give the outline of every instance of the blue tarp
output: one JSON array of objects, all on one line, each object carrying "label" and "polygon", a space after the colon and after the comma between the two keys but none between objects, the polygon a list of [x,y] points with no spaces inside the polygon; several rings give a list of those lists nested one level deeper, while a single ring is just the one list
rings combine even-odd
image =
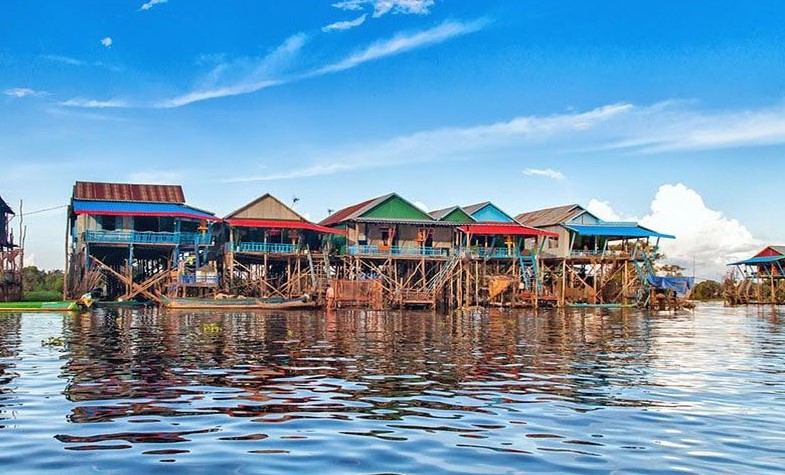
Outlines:
[{"label": "blue tarp", "polygon": [[776,256],[769,256],[753,257],[746,260],[735,262],[727,265],[753,265],[773,262],[785,259],[785,256],[778,255]]},{"label": "blue tarp", "polygon": [[213,220],[218,219],[212,214],[183,204],[171,203],[104,201],[73,200],[72,204],[74,214],[80,214],[126,216],[149,216],[172,217]]},{"label": "blue tarp", "polygon": [[600,224],[584,225],[573,224],[565,225],[566,228],[580,235],[589,236],[595,236],[613,238],[644,238],[651,237],[675,239],[675,236],[657,232],[641,226],[636,223],[604,223]]},{"label": "blue tarp", "polygon": [[686,294],[694,285],[694,277],[659,276],[649,275],[648,278],[648,283],[657,289],[674,291],[680,295]]}]

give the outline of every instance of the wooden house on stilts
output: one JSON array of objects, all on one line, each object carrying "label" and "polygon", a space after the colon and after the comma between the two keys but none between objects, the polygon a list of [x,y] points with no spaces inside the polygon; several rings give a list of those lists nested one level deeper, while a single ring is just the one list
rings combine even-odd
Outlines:
[{"label": "wooden house on stilts", "polygon": [[728,264],[735,269],[724,283],[724,292],[726,302],[732,305],[741,304],[780,304],[785,303],[785,246],[771,245],[766,247],[750,258]]},{"label": "wooden house on stilts", "polygon": [[293,298],[308,294],[314,297],[324,291],[331,269],[328,253],[329,240],[324,238],[341,232],[334,229],[312,223],[271,194],[265,194],[226,216],[222,225],[221,240],[223,244],[223,289],[230,294],[241,294],[245,296]]},{"label": "wooden house on stilts", "polygon": [[203,295],[213,292],[218,285],[218,275],[210,255],[213,244],[212,225],[219,220],[213,214],[187,205],[180,185],[158,185],[82,182],[75,183],[68,212],[67,251],[65,293],[68,298],[76,298],[84,292],[100,289],[106,298],[125,300],[140,298],[160,302],[160,294],[185,295]]},{"label": "wooden house on stilts", "polygon": [[633,222],[609,222],[602,220],[581,206],[573,204],[522,213],[515,218],[522,224],[556,233],[559,239],[549,242],[541,254],[541,261],[545,278],[553,293],[559,296],[560,305],[649,305],[652,287],[656,274],[654,265],[657,258],[660,239],[673,239],[674,236],[657,232]]},{"label": "wooden house on stilts", "polygon": [[0,196],[0,302],[21,300],[23,295],[23,281],[22,277],[23,259],[24,252],[20,242],[15,242],[14,235],[12,230],[11,221],[15,214],[13,210],[8,206],[4,200]]}]

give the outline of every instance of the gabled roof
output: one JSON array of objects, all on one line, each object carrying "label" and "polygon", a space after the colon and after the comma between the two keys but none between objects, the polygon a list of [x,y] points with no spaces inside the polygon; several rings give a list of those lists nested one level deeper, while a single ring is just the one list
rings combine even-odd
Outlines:
[{"label": "gabled roof", "polygon": [[536,227],[551,226],[564,223],[576,217],[587,210],[578,204],[569,204],[560,206],[536,210],[522,213],[516,216],[516,220],[522,224],[529,226]]},{"label": "gabled roof", "polygon": [[[269,193],[268,192],[227,215],[224,219],[229,220],[234,218],[241,219],[246,219],[269,220],[271,219],[287,221],[295,221],[308,222],[305,218],[274,196]],[[265,215],[259,212],[253,213],[246,212],[264,201],[270,201],[281,211],[288,216],[284,217],[278,216]]]},{"label": "gabled roof", "polygon": [[463,211],[464,211],[474,219],[477,221],[481,221],[476,215],[486,208],[490,207],[498,213],[504,216],[511,222],[515,221],[513,218],[496,205],[489,201],[479,203],[462,207]]},{"label": "gabled roof", "polygon": [[[431,223],[436,222],[425,212],[420,210],[415,205],[401,197],[395,193],[390,193],[352,205],[335,212],[320,222],[319,224],[323,226],[332,226],[344,222],[361,220],[377,222],[388,222],[392,223],[400,221],[408,224]],[[366,217],[365,215],[370,213],[385,203],[394,199],[400,200],[403,204],[412,209],[417,211],[422,217],[422,219],[414,219],[409,216],[398,218],[394,217],[372,216]]]},{"label": "gabled roof", "polygon": [[76,200],[109,201],[140,202],[175,203],[186,203],[181,185],[138,184],[120,183],[87,182],[77,181],[74,186],[72,198]]},{"label": "gabled roof", "polygon": [[8,206],[4,200],[0,196],[0,213],[9,214],[15,214],[12,209]]},{"label": "gabled roof", "polygon": [[[454,206],[446,208],[432,211],[428,213],[431,217],[439,221],[447,220],[450,216],[454,214],[458,214],[466,218],[465,222],[466,221],[471,222],[476,221],[464,209],[459,206]],[[455,219],[449,219],[451,221],[455,221]]]},{"label": "gabled roof", "polygon": [[777,255],[781,255],[785,256],[785,246],[773,245],[768,245],[754,256],[757,257]]},{"label": "gabled roof", "polygon": [[730,263],[726,265],[754,265],[775,262],[785,260],[785,246],[775,245],[768,245],[752,257],[745,260]]}]

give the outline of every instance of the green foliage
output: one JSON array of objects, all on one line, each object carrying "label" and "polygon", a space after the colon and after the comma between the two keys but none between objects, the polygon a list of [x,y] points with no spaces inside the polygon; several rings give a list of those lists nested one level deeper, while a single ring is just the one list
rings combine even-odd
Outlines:
[{"label": "green foliage", "polygon": [[59,300],[62,298],[63,284],[64,286],[63,272],[59,270],[48,271],[40,270],[34,266],[23,267],[23,279],[24,299],[29,301],[34,300],[44,301],[49,300]]},{"label": "green foliage", "polygon": [[31,292],[25,291],[23,297],[22,301],[33,302],[42,302],[61,301],[63,296],[61,292],[41,290],[42,291],[33,291]]},{"label": "green foliage", "polygon": [[693,289],[691,296],[692,299],[704,301],[711,300],[718,300],[723,298],[723,292],[722,285],[718,282],[711,280],[707,280],[699,283]]}]

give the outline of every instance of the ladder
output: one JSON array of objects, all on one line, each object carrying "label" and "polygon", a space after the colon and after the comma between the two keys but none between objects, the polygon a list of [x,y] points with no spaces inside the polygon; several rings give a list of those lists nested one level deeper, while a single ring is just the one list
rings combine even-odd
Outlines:
[{"label": "ladder", "polygon": [[428,281],[427,286],[428,290],[431,292],[437,291],[445,284],[460,261],[461,256],[457,253],[450,256],[450,257],[442,268]]},{"label": "ladder", "polygon": [[542,284],[540,281],[536,255],[521,255],[519,257],[519,263],[521,270],[521,280],[526,290],[532,291],[536,288],[538,291],[542,290]]}]

